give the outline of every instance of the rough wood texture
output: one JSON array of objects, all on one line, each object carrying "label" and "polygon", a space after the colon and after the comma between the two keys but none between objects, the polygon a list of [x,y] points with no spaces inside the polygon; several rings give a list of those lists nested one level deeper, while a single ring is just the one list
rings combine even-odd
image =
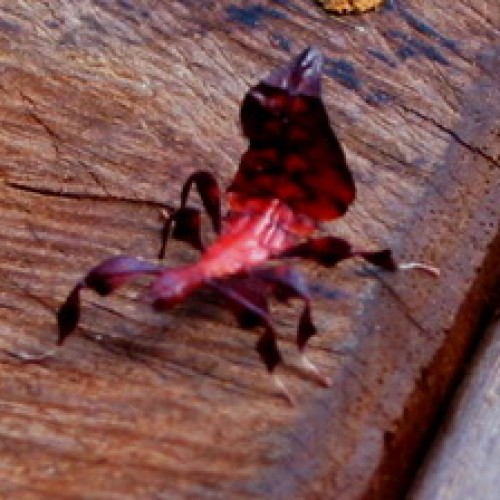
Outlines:
[{"label": "rough wood texture", "polygon": [[[3,497],[170,498],[391,498],[406,484],[417,452],[463,357],[499,269],[499,50],[493,46],[499,35],[498,10],[484,2],[388,2],[386,8],[363,16],[335,21],[307,0],[254,3],[179,1],[61,1],[53,2],[3,2],[0,17],[1,152],[0,341],[0,491]],[[169,315],[157,315],[133,302],[134,287],[106,301],[86,294],[82,328],[52,359],[40,364],[24,364],[11,354],[51,350],[55,339],[54,312],[76,280],[98,260],[121,251],[152,258],[158,250],[160,223],[157,206],[177,200],[182,180],[197,167],[210,168],[225,185],[232,178],[244,145],[237,122],[240,99],[258,77],[308,44],[320,47],[328,57],[324,82],[326,104],[358,182],[358,200],[348,216],[331,229],[357,243],[393,247],[400,259],[429,261],[443,269],[438,282],[420,274],[358,275],[359,264],[349,263],[332,272],[307,267],[312,279],[347,290],[351,297],[334,303],[317,299],[314,313],[322,335],[311,343],[310,355],[333,380],[331,390],[318,387],[298,371],[292,333],[298,311],[280,309],[276,315],[287,366],[281,371],[300,403],[293,409],[277,398],[253,349],[257,336],[237,329],[212,296],[201,297]],[[192,257],[180,246],[171,246],[167,259],[174,265]]]},{"label": "rough wood texture", "polygon": [[487,335],[454,402],[449,417],[443,426],[440,433],[412,491],[411,498],[415,500],[433,499],[437,500],[452,499],[456,500],[478,498],[486,500],[499,498],[500,482],[498,471],[500,460],[500,441],[498,431],[498,423],[500,419],[499,391],[500,375],[500,322],[498,318],[490,328]]}]

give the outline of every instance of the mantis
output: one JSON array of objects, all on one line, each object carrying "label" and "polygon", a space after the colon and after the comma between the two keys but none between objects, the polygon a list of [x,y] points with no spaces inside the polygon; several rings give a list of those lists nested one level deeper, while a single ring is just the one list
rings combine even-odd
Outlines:
[{"label": "mantis", "polygon": [[[260,327],[262,331],[255,347],[276,385],[288,400],[292,399],[283,382],[274,372],[282,359],[277,343],[277,334],[270,315],[269,298],[285,301],[295,298],[302,301],[303,306],[297,326],[296,343],[304,367],[324,386],[330,382],[304,354],[308,341],[317,331],[312,318],[311,294],[305,277],[290,264],[290,259],[306,259],[329,268],[346,259],[357,257],[386,271],[415,268],[437,276],[438,269],[419,263],[396,264],[389,249],[370,251],[356,248],[344,239],[327,235],[315,236],[321,222],[334,220],[344,215],[356,197],[355,185],[342,148],[332,129],[321,96],[321,72],[323,57],[318,49],[308,48],[250,89],[243,101],[240,115],[243,133],[249,142],[235,177],[225,193],[229,209],[223,214],[221,208],[222,191],[212,173],[202,170],[190,175],[182,188],[180,207],[165,214],[159,260],[163,259],[168,238],[178,239],[201,252],[197,262],[179,267],[170,267],[125,255],[108,258],[89,271],[74,287],[58,311],[59,345],[77,328],[80,315],[80,292],[88,288],[102,296],[108,295],[137,276],[150,275],[151,279],[146,295],[155,310],[164,311],[183,301],[199,288],[206,287],[221,295],[243,328]],[[197,190],[217,238],[206,247],[201,239],[201,210],[187,204],[192,188]]]}]

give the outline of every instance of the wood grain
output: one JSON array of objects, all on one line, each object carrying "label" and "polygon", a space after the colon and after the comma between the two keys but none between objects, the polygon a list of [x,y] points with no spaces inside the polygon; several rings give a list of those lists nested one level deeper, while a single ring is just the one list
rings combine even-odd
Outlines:
[{"label": "wood grain", "polygon": [[[395,2],[364,16],[334,21],[307,0],[277,2],[267,5],[249,2],[62,1],[4,3],[0,12],[0,146],[1,150],[0,341],[0,493],[7,498],[355,498],[395,498],[410,478],[418,452],[467,351],[481,313],[499,273],[499,86],[498,13],[483,2]],[[85,294],[82,328],[54,357],[42,363],[22,363],[15,354],[46,352],[55,342],[54,312],[77,279],[97,261],[120,252],[155,258],[161,225],[158,210],[162,203],[175,203],[183,180],[196,168],[209,168],[225,186],[233,176],[245,144],[239,133],[238,108],[244,93],[260,76],[308,45],[318,45],[328,58],[324,79],[325,101],[358,183],[358,198],[352,210],[330,229],[356,243],[375,248],[389,244],[401,260],[424,260],[441,267],[442,277],[436,281],[420,274],[376,275],[359,271],[360,263],[349,263],[332,272],[303,265],[313,281],[344,290],[350,295],[342,301],[315,300],[314,315],[322,335],[311,342],[310,357],[334,380],[331,389],[319,388],[298,369],[293,339],[297,310],[278,308],[275,315],[286,365],[281,372],[299,403],[292,409],[276,396],[253,349],[257,334],[239,331],[212,295],[205,294],[168,315],[156,315],[133,300],[140,288],[130,288],[105,301]],[[168,264],[175,265],[196,257],[179,245],[169,247]]]},{"label": "wood grain", "polygon": [[498,474],[498,465],[500,461],[500,442],[498,434],[498,423],[500,419],[498,402],[500,374],[499,358],[500,340],[500,324],[498,318],[490,327],[486,337],[469,370],[452,406],[449,416],[443,424],[440,433],[412,491],[411,499],[460,499],[481,498],[487,500],[497,498],[500,486]]}]

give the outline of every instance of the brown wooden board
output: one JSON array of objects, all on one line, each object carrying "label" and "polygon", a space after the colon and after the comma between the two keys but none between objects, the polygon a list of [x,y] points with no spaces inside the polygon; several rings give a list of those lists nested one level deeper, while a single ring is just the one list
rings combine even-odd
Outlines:
[{"label": "brown wooden board", "polygon": [[498,433],[499,409],[498,401],[500,372],[499,366],[500,330],[498,315],[489,328],[486,336],[460,388],[449,413],[429,454],[412,490],[411,498],[415,500],[454,498],[459,499],[481,498],[486,500],[498,498],[499,484],[498,466],[500,462],[500,441]]},{"label": "brown wooden board", "polygon": [[[429,429],[465,355],[500,268],[499,80],[498,10],[479,0],[468,2],[394,1],[375,12],[336,20],[307,0],[271,2],[203,1],[61,1],[53,2],[1,2],[0,23],[1,272],[0,299],[0,490],[2,497],[29,498],[389,498],[397,496],[408,480]],[[309,44],[319,47],[328,58],[324,74],[325,102],[358,184],[358,199],[346,217],[330,226],[333,233],[370,247],[391,246],[400,260],[423,260],[442,268],[439,281],[418,273],[378,274],[360,272],[361,263],[347,263],[333,271],[302,265],[312,280],[349,293],[344,300],[316,299],[314,313],[321,335],[311,341],[310,356],[334,382],[329,390],[317,386],[298,369],[293,334],[298,310],[278,307],[274,315],[287,365],[280,371],[299,402],[291,408],[275,394],[253,348],[258,334],[240,331],[212,294],[202,295],[171,314],[159,315],[133,301],[139,288],[131,287],[106,300],[86,293],[81,329],[49,361],[25,364],[15,355],[52,350],[56,336],[54,313],[76,281],[100,259],[122,252],[153,259],[158,251],[160,228],[159,205],[177,201],[183,180],[196,168],[209,168],[225,186],[232,179],[245,146],[238,125],[239,102],[251,84]],[[179,245],[169,246],[168,262],[175,265],[196,257]]]}]

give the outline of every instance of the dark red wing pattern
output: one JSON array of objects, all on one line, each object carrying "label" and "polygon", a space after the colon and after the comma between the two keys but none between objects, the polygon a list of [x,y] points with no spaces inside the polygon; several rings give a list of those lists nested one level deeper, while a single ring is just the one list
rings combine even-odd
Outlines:
[{"label": "dark red wing pattern", "polygon": [[344,214],[355,197],[355,186],[341,147],[331,128],[328,117],[320,96],[320,81],[322,58],[320,52],[314,49],[308,49],[289,64],[275,71],[266,79],[250,90],[242,103],[241,118],[243,132],[250,142],[249,148],[242,157],[238,172],[228,191],[236,193],[239,199],[266,198],[277,198],[285,202],[297,213],[303,214],[318,220],[331,220]]}]

